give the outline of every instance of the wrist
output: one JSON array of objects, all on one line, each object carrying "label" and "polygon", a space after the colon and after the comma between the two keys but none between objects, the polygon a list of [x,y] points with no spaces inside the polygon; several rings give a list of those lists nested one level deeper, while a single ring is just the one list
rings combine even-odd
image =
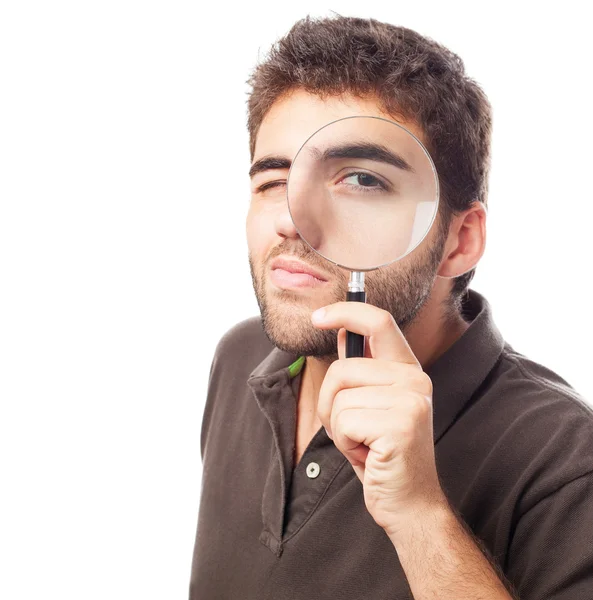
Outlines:
[{"label": "wrist", "polygon": [[438,531],[449,530],[452,525],[457,523],[457,519],[444,494],[430,501],[418,502],[401,516],[397,521],[384,528],[388,536],[398,551],[413,540],[419,541],[425,534],[432,538]]}]

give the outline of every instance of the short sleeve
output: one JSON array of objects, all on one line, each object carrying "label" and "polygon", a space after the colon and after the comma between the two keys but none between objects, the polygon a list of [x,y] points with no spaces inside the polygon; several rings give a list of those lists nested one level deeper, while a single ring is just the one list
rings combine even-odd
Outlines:
[{"label": "short sleeve", "polygon": [[510,543],[506,574],[516,589],[521,600],[581,600],[593,597],[593,473],[589,472],[570,481],[538,502],[519,519]]},{"label": "short sleeve", "polygon": [[209,372],[207,388],[207,394],[202,415],[200,441],[200,446],[202,463],[203,463],[205,448],[207,434],[210,421],[210,417],[212,410],[212,376],[217,357],[215,352],[215,355],[212,360]]},{"label": "short sleeve", "polygon": [[[214,351],[209,372],[205,404],[202,416],[200,442],[201,457],[203,465],[208,443],[208,435],[210,426],[216,406],[221,401],[219,388],[222,382],[224,390],[228,390],[231,382],[235,380],[242,381],[246,379],[246,375],[237,374],[237,369],[235,363],[236,359],[249,352],[250,346],[254,338],[260,339],[265,335],[262,328],[260,317],[251,317],[236,324],[226,331],[217,344]],[[271,343],[266,337],[264,345],[256,344],[257,348],[265,354],[271,347]],[[258,352],[250,354],[257,360]]]}]

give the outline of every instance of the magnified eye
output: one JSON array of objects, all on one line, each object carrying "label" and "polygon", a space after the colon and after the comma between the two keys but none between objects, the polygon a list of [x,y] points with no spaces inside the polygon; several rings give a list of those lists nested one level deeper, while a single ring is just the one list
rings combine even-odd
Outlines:
[{"label": "magnified eye", "polygon": [[347,185],[356,191],[364,193],[372,191],[388,191],[388,187],[380,180],[376,177],[366,172],[358,172],[354,173],[350,173],[340,181],[347,182],[348,179],[353,180],[353,183],[347,183]]}]

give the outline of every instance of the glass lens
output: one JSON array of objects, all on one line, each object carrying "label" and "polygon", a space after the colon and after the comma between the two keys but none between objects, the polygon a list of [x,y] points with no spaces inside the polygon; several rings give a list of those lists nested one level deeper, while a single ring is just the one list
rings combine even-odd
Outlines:
[{"label": "glass lens", "polygon": [[354,271],[371,270],[402,258],[420,244],[430,229],[438,210],[439,186],[434,164],[421,142],[408,130],[396,122],[378,117],[354,116],[331,122],[314,133],[300,148],[291,165],[287,183],[287,198],[291,217],[302,239],[313,249],[331,262]]}]

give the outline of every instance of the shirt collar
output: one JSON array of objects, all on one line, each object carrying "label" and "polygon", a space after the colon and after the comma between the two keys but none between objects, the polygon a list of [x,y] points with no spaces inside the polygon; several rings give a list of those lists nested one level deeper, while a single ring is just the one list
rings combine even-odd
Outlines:
[{"label": "shirt collar", "polygon": [[[453,422],[492,369],[499,358],[505,343],[502,335],[494,321],[490,304],[485,297],[473,289],[469,289],[462,303],[463,315],[470,324],[464,333],[440,356],[425,370],[433,384],[433,418],[435,443],[441,437]],[[249,386],[271,388],[278,384],[289,384],[291,377],[300,372],[298,365],[292,366],[301,357],[273,347],[269,354],[253,370],[248,379]]]},{"label": "shirt collar", "polygon": [[502,334],[494,322],[491,305],[484,296],[474,290],[469,289],[462,305],[464,317],[471,323],[464,333],[441,355],[425,371],[433,383],[433,418],[435,443],[445,433],[484,381],[497,362],[505,345]]}]

